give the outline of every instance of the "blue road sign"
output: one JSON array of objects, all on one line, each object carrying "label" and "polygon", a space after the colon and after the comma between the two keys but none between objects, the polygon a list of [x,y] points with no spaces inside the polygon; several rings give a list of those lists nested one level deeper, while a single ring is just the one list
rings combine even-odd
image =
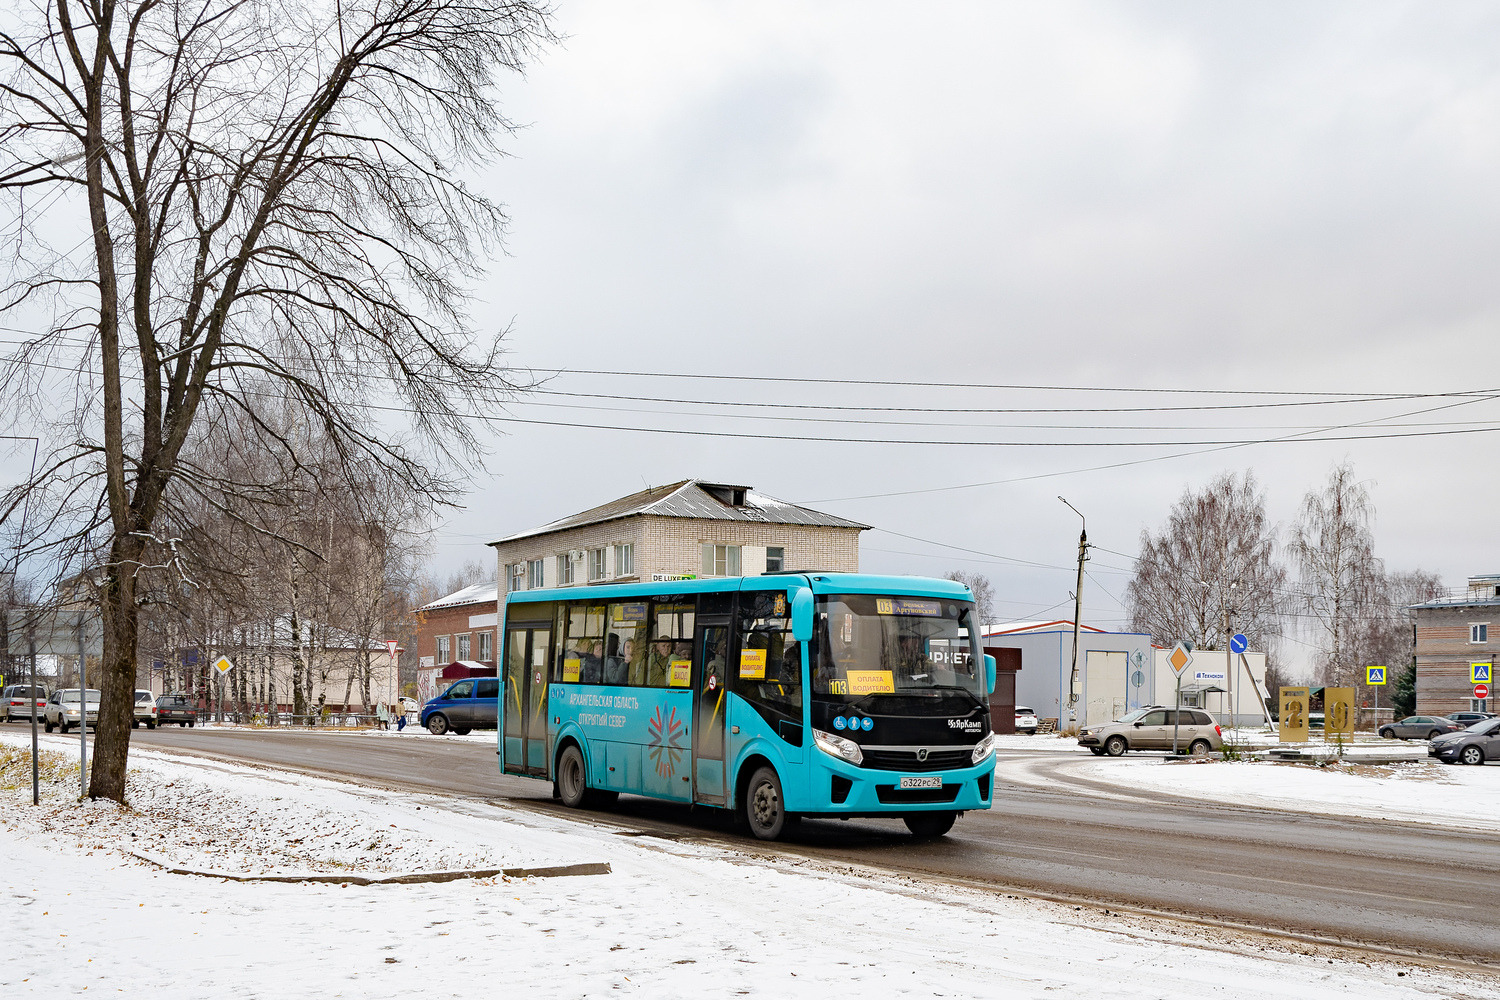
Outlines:
[{"label": "blue road sign", "polygon": [[1367,666],[1367,685],[1384,685],[1386,682],[1386,668],[1383,666]]},{"label": "blue road sign", "polygon": [[1246,652],[1248,648],[1248,641],[1245,635],[1241,633],[1237,633],[1230,638],[1230,651],[1235,654],[1240,654]]}]

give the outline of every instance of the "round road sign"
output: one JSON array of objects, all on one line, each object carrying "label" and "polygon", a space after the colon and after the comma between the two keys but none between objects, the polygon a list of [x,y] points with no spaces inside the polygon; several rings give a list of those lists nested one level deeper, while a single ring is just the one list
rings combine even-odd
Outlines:
[{"label": "round road sign", "polygon": [[1248,648],[1248,642],[1247,638],[1244,634],[1238,633],[1231,637],[1230,642],[1230,651],[1235,654],[1240,654],[1246,652]]},{"label": "round road sign", "polygon": [[1489,694],[1489,686],[1482,683],[1475,685],[1473,690],[1474,694],[1474,698],[1482,700],[1487,698]]}]

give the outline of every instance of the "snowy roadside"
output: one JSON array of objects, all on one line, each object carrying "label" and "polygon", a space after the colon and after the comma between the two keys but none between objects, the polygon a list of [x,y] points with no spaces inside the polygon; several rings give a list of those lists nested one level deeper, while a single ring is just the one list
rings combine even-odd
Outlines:
[{"label": "snowy roadside", "polygon": [[[475,800],[391,793],[286,772],[133,753],[132,810],[76,801],[77,772],[62,750],[48,755],[43,807],[30,806],[28,762],[15,735],[0,742],[0,932],[6,942],[0,990],[7,997],[98,991],[167,997],[471,995],[503,988],[507,995],[572,997],[632,992],[668,997],[737,995],[823,999],[827,995],[1039,997],[1060,992],[1127,998],[1235,996],[1262,992],[1282,998],[1448,996],[1500,998],[1494,979],[1375,962],[1354,962],[1312,946],[1283,946],[1172,922],[1144,920],[802,860],[768,852],[646,837]],[[295,870],[382,872],[478,865],[610,863],[612,875],[373,886],[236,882],[170,874],[123,853],[141,842],[185,867],[253,872]]]},{"label": "snowy roadside", "polygon": [[1456,767],[1427,759],[1387,765],[1347,763],[1325,767],[1288,763],[1255,763],[1212,760],[1205,763],[1165,763],[1162,757],[1130,757],[1081,761],[1069,766],[1074,774],[1115,785],[1123,790],[1144,789],[1206,800],[1304,812],[1417,822],[1468,829],[1500,830],[1500,817],[1493,806],[1500,788],[1500,766]]}]

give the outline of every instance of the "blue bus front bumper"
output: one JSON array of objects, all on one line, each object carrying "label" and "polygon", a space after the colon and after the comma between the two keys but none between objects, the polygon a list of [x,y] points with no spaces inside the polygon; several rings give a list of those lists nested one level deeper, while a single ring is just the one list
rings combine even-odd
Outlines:
[{"label": "blue bus front bumper", "polygon": [[[808,772],[807,805],[796,811],[812,815],[867,816],[889,816],[915,812],[956,810],[961,811],[989,809],[992,799],[994,762],[993,756],[970,768],[918,773],[881,770],[859,767],[831,756],[814,747]],[[898,786],[902,777],[935,778],[941,779],[941,787],[934,789],[903,789]]]}]

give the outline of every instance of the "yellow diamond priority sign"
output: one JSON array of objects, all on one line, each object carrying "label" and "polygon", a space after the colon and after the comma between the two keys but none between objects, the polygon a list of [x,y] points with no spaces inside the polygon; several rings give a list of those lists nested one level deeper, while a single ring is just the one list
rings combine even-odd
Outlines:
[{"label": "yellow diamond priority sign", "polygon": [[1176,674],[1180,675],[1191,663],[1193,658],[1189,650],[1184,642],[1179,641],[1167,656],[1167,661]]},{"label": "yellow diamond priority sign", "polygon": [[221,676],[227,674],[233,667],[232,662],[225,656],[221,656],[213,663],[213,667]]}]

